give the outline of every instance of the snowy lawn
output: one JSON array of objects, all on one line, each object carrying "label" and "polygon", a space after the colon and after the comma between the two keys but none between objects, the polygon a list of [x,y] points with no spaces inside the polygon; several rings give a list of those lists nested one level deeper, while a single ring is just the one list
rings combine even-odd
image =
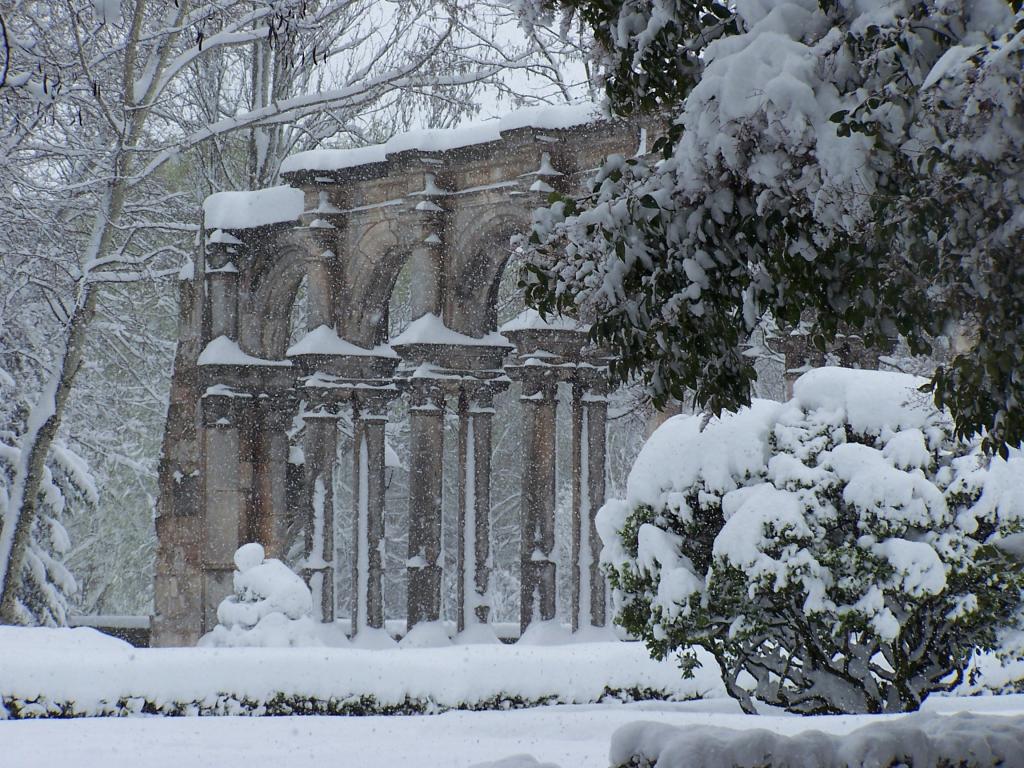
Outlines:
[{"label": "snowy lawn", "polygon": [[[180,768],[184,766],[216,766],[220,768],[273,768],[320,765],[360,768],[462,768],[522,754],[565,768],[607,767],[612,732],[639,719],[678,726],[710,726],[743,729],[760,728],[786,735],[814,729],[828,733],[846,733],[865,724],[898,717],[854,716],[843,717],[743,716],[732,701],[721,699],[708,701],[558,706],[503,712],[450,712],[435,716],[305,717],[255,718],[137,718],[19,721],[0,722],[1,764],[26,768],[73,765],[77,768]],[[945,713],[968,711],[998,715],[1024,715],[1024,696],[931,699],[924,710]]]}]

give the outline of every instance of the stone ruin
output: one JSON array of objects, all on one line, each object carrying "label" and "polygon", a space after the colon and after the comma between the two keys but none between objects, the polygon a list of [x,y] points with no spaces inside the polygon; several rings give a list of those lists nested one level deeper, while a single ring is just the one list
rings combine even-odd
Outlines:
[{"label": "stone ruin", "polygon": [[[442,619],[442,474],[445,411],[458,417],[458,629],[489,621],[491,435],[494,397],[516,380],[522,384],[523,437],[520,626],[556,618],[555,501],[556,406],[559,383],[571,389],[572,628],[606,625],[606,600],[594,516],[605,497],[607,359],[587,344],[585,329],[567,321],[544,322],[530,311],[497,329],[498,286],[510,256],[509,237],[528,231],[532,213],[552,191],[581,192],[591,171],[610,153],[636,154],[643,133],[636,123],[596,119],[590,108],[539,108],[472,128],[401,135],[384,145],[351,150],[316,150],[291,156],[281,168],[285,186],[251,192],[224,192],[208,198],[195,262],[181,282],[180,329],[161,463],[153,645],[192,645],[216,624],[216,607],[232,589],[232,556],[239,545],[256,540],[270,557],[282,558],[295,527],[304,535],[303,569],[322,622],[335,621],[335,569],[352,567],[352,632],[383,627],[382,546],[384,541],[385,431],[389,402],[404,397],[409,405],[407,628]],[[351,419],[354,435],[351,475],[354,497],[349,520],[335,521],[332,493],[340,418]],[[388,306],[399,273],[408,262],[411,270],[413,323],[396,337],[388,338]],[[289,347],[291,307],[305,278],[308,334]],[[352,526],[355,552],[349,564],[335,563],[334,531],[339,523]],[[296,415],[304,425],[299,436],[304,462],[291,461]]]}]

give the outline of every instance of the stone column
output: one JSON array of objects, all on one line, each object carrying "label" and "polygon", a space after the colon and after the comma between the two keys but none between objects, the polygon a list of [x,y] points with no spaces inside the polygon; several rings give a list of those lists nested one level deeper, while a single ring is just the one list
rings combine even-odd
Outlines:
[{"label": "stone column", "polygon": [[306,511],[304,575],[313,593],[314,615],[318,614],[323,623],[333,622],[335,617],[334,586],[334,545],[333,478],[337,449],[337,417],[333,414],[321,412],[305,414],[306,429],[305,466],[309,506]]},{"label": "stone column", "polygon": [[460,467],[458,533],[458,631],[464,631],[468,625],[488,623],[490,611],[489,579],[490,543],[490,470],[493,405],[493,394],[485,384],[461,393],[459,405],[459,463]]},{"label": "stone column", "polygon": [[605,499],[607,401],[608,381],[603,369],[585,360],[578,363],[572,383],[572,445],[571,596],[572,628],[574,632],[590,626],[602,627],[606,625],[605,579],[599,567],[601,546],[595,523],[596,516]]},{"label": "stone column", "polygon": [[331,270],[328,259],[334,259],[334,255],[329,249],[316,253],[311,253],[306,261],[307,287],[307,330],[313,330],[322,325],[334,328],[332,277]]},{"label": "stone column", "polygon": [[434,173],[425,173],[424,178],[424,190],[415,197],[419,200],[416,206],[419,216],[417,239],[410,252],[410,257],[413,273],[417,278],[412,281],[410,298],[413,319],[417,319],[428,313],[440,316],[442,312],[444,284],[444,244],[442,236],[444,229],[443,222],[444,212],[437,202],[440,198],[428,193],[442,191],[436,188]]},{"label": "stone column", "polygon": [[592,383],[588,392],[583,385],[575,384],[573,394],[573,485],[572,558],[573,563],[572,590],[573,632],[588,625],[602,627],[606,625],[605,579],[599,567],[601,544],[594,520],[605,499],[606,441],[607,401],[605,394],[608,385],[602,381]]},{"label": "stone column", "polygon": [[256,446],[252,518],[247,541],[257,541],[263,545],[268,558],[285,559],[288,542],[288,489],[289,443],[287,431],[291,424],[293,404],[284,396],[275,396],[261,401],[259,422],[256,438]]},{"label": "stone column", "polygon": [[544,372],[525,369],[522,381],[522,397],[524,425],[524,443],[521,521],[521,632],[535,619],[545,621],[555,618],[556,565],[552,557],[555,527],[555,430],[557,381],[544,378]]},{"label": "stone column", "polygon": [[441,609],[441,562],[442,484],[444,408],[444,394],[428,380],[412,379],[410,387],[410,454],[408,538],[408,630],[419,623],[439,620]]},{"label": "stone column", "polygon": [[201,406],[203,421],[202,437],[203,517],[202,554],[202,632],[209,632],[217,623],[216,613],[219,603],[233,591],[234,552],[242,543],[252,487],[253,470],[240,417],[252,397],[242,392],[220,395],[204,395]]},{"label": "stone column", "polygon": [[365,628],[382,628],[384,624],[382,585],[383,566],[385,477],[385,433],[386,417],[381,404],[353,405],[354,465],[353,469],[355,510],[353,525],[353,600],[352,635]]},{"label": "stone column", "polygon": [[238,273],[234,265],[229,263],[222,267],[208,270],[206,277],[206,289],[208,304],[209,339],[213,339],[224,336],[237,341],[239,328],[238,317]]}]

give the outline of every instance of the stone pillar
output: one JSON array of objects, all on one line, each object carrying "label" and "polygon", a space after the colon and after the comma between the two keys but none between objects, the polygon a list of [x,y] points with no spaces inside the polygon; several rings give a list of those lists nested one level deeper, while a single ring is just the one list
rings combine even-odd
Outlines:
[{"label": "stone pillar", "polygon": [[[603,382],[600,386],[593,388],[583,396],[583,424],[581,445],[586,448],[586,456],[582,457],[580,485],[583,504],[577,507],[581,525],[572,529],[580,531],[580,556],[574,560],[580,570],[581,584],[578,601],[586,605],[589,597],[590,607],[590,623],[592,627],[604,627],[607,623],[604,575],[601,571],[601,538],[597,533],[596,514],[604,504],[605,451],[607,443],[608,401],[606,396],[607,384]],[[576,614],[582,624],[585,613],[580,609]],[[582,583],[586,574],[586,586]]]},{"label": "stone pillar", "polygon": [[441,560],[442,486],[444,407],[444,394],[428,380],[412,379],[410,389],[410,454],[408,538],[408,630],[412,629],[417,623],[439,620],[441,611]]},{"label": "stone pillar", "polygon": [[555,430],[557,381],[543,378],[543,371],[538,375],[527,369],[522,380],[522,397],[524,425],[524,445],[521,520],[521,632],[535,619],[545,621],[555,618],[556,565],[553,558],[555,523]]},{"label": "stone pillar", "polygon": [[385,430],[386,420],[382,405],[357,405],[353,405],[354,466],[353,470],[355,511],[353,525],[353,597],[352,634],[356,634],[365,627],[383,628],[384,622],[382,584],[384,535],[385,468]]},{"label": "stone pillar", "polygon": [[490,541],[490,477],[491,441],[493,409],[493,393],[484,385],[461,393],[459,405],[459,463],[460,467],[458,533],[458,631],[464,631],[468,625],[489,623],[490,609],[489,581]]},{"label": "stone pillar", "polygon": [[239,328],[238,319],[238,273],[236,268],[230,263],[220,268],[209,270],[206,275],[206,291],[208,303],[209,338],[213,339],[224,336],[237,341]]},{"label": "stone pillar", "polygon": [[216,611],[220,602],[233,591],[234,552],[243,542],[252,487],[253,468],[240,417],[243,408],[251,402],[251,397],[242,392],[223,395],[204,395],[202,402],[203,427],[202,431],[203,523],[202,550],[202,632],[208,632],[217,624]]},{"label": "stone pillar", "polygon": [[307,330],[313,330],[322,325],[334,328],[334,321],[332,279],[331,269],[327,259],[334,259],[334,255],[331,251],[325,250],[318,253],[311,253],[306,262],[307,286]]},{"label": "stone pillar", "polygon": [[577,394],[574,387],[574,425],[579,420],[578,441],[574,454],[574,497],[572,538],[573,578],[573,631],[588,625],[602,627],[607,623],[606,610],[605,579],[600,567],[601,542],[595,523],[596,514],[605,502],[606,440],[607,407],[606,384],[602,382],[588,391]]},{"label": "stone pillar", "polygon": [[305,465],[307,486],[306,496],[309,500],[305,530],[305,557],[303,573],[313,593],[314,615],[318,614],[323,623],[333,622],[335,617],[334,586],[334,549],[333,476],[337,451],[337,418],[333,414],[313,413],[305,415],[306,427]]},{"label": "stone pillar", "polygon": [[416,196],[419,201],[416,207],[419,213],[419,224],[418,241],[411,249],[410,260],[415,278],[412,282],[410,299],[413,319],[417,319],[428,313],[442,316],[444,277],[443,209],[434,202],[440,199],[428,193],[442,191],[436,188],[434,174],[428,173],[424,177],[424,190]]},{"label": "stone pillar", "polygon": [[263,545],[268,558],[286,559],[288,543],[288,489],[289,443],[287,431],[292,421],[292,404],[284,397],[266,398],[260,402],[260,415],[256,441],[253,505],[253,513],[246,541],[256,541]]}]

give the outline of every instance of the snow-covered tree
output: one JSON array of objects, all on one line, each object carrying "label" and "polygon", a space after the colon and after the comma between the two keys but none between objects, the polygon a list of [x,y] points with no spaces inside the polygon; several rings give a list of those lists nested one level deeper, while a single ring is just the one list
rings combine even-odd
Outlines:
[{"label": "snow-covered tree", "polygon": [[[75,596],[79,586],[64,562],[71,545],[65,526],[66,515],[87,515],[95,509],[99,494],[87,463],[61,441],[55,441],[44,469],[37,502],[39,512],[34,524],[21,579],[15,597],[14,609],[20,623],[60,626],[65,624],[70,599]],[[24,419],[30,409],[23,396],[16,388],[17,380],[5,371],[4,366],[16,361],[3,354],[4,346],[0,344],[0,526],[8,518],[15,470],[19,463],[20,454],[15,427]],[[9,343],[16,328],[9,328],[2,335]]]},{"label": "snow-covered tree", "polygon": [[1008,459],[984,456],[977,445],[957,438],[952,420],[919,391],[924,379],[902,373],[823,368],[806,373],[795,383],[793,399],[785,403],[761,400],[721,419],[682,415],[666,422],[647,442],[631,472],[626,498],[609,501],[597,516],[604,547],[602,558],[613,586],[618,622],[643,639],[656,657],[681,651],[685,669],[697,663],[692,646],[704,646],[718,660],[728,692],[752,713],[752,698],[800,713],[871,713],[916,710],[929,692],[949,690],[962,682],[974,650],[997,648],[1001,631],[1020,626],[1024,616],[1024,454],[1014,449]]},{"label": "snow-covered tree", "polygon": [[1024,359],[1024,282],[1020,254],[1024,241],[1024,16],[1020,0],[743,0],[734,4],[708,1],[565,0],[527,4],[547,9],[563,5],[594,26],[612,112],[663,109],[669,127],[648,157],[609,157],[586,198],[557,200],[536,215],[528,300],[542,310],[578,310],[593,317],[593,334],[617,352],[616,373],[643,376],[657,401],[694,391],[698,405],[718,412],[748,403],[755,369],[743,345],[767,313],[785,325],[810,316],[810,339],[821,348],[852,328],[874,347],[901,335],[914,355],[928,352],[936,338],[952,339],[953,354],[930,381],[937,404],[949,406],[959,436],[985,431],[985,449],[1005,450],[1024,439],[1024,381],[1017,373]]}]

